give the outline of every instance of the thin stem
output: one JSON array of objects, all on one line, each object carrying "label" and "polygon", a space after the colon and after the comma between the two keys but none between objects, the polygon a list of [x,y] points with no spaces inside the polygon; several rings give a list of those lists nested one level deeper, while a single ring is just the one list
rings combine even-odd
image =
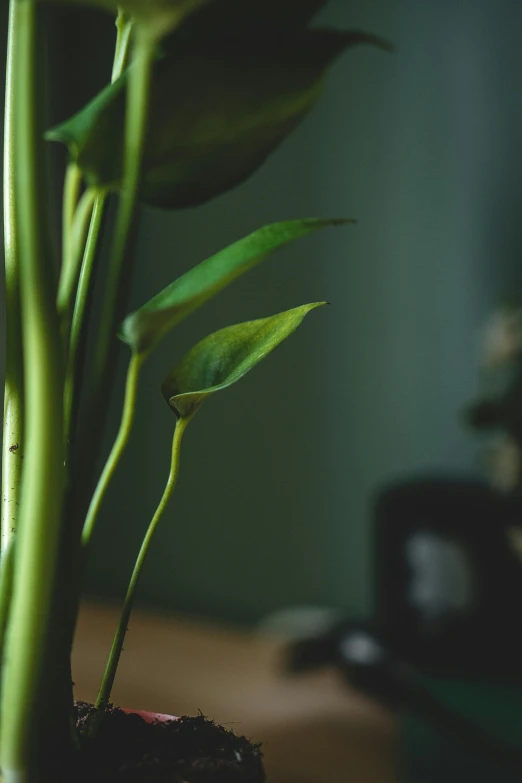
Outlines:
[{"label": "thin stem", "polygon": [[63,259],[57,298],[57,309],[60,316],[64,321],[66,327],[73,300],[77,280],[80,273],[81,264],[87,235],[96,197],[96,191],[89,187],[81,198],[75,211],[67,242],[66,252]]},{"label": "thin stem", "polygon": [[125,124],[124,163],[124,177],[112,248],[111,252],[106,290],[101,317],[99,346],[94,371],[94,385],[103,381],[110,344],[114,336],[114,325],[115,309],[123,264],[126,256],[128,241],[137,202],[141,167],[142,150],[146,131],[151,75],[154,53],[154,43],[142,33],[137,39],[136,52],[133,64],[129,71],[128,97]]},{"label": "thin stem", "polygon": [[[69,451],[71,439],[76,429],[81,384],[84,368],[87,325],[87,314],[94,277],[95,266],[107,199],[104,195],[98,195],[95,199],[81,267],[72,319],[66,374],[64,399],[65,440]],[[133,20],[127,13],[120,11],[116,21],[117,35],[111,80],[113,82],[119,78],[127,66],[133,25]],[[64,209],[64,226],[67,218]]]},{"label": "thin stem", "polygon": [[111,81],[114,83],[121,75],[127,66],[131,40],[134,22],[131,16],[126,12],[120,10],[116,22],[117,36]]},{"label": "thin stem", "polygon": [[[25,461],[15,556],[13,590],[3,670],[0,735],[0,756],[4,781],[32,781],[36,769],[45,769],[47,752],[51,753],[61,731],[63,714],[58,706],[66,690],[62,672],[49,673],[48,669],[57,652],[55,639],[48,631],[52,627],[56,582],[54,577],[59,569],[64,476],[61,348],[58,321],[54,303],[52,262],[45,254],[45,223],[42,213],[41,133],[38,111],[39,97],[37,82],[40,69],[36,58],[38,25],[35,0],[16,0],[16,19],[12,31],[18,72],[15,122],[16,144],[16,205],[20,245],[22,329],[26,401]],[[42,727],[36,723],[45,714],[49,716]],[[45,734],[45,748],[40,744]]]},{"label": "thin stem", "polygon": [[117,308],[124,264],[128,251],[129,240],[137,203],[141,170],[142,151],[146,132],[150,85],[155,48],[153,40],[142,32],[136,38],[136,50],[132,66],[129,70],[128,93],[125,123],[124,160],[124,176],[108,269],[108,273],[100,317],[100,324],[91,383],[92,389],[88,413],[89,418],[88,427],[94,426],[94,420],[99,414],[100,404],[107,391],[107,377],[118,315]]},{"label": "thin stem", "polygon": [[64,190],[62,210],[62,265],[71,255],[71,237],[75,212],[79,197],[79,193],[82,179],[82,174],[79,168],[74,162],[70,162],[67,166],[64,183]]},{"label": "thin stem", "polygon": [[15,31],[17,27],[19,10],[17,3],[11,0],[9,12],[9,25],[6,76],[4,144],[4,242],[5,246],[6,324],[7,341],[6,349],[3,437],[2,458],[2,489],[0,549],[4,553],[16,528],[21,480],[23,447],[23,374],[21,340],[19,246],[17,231],[15,192],[15,156],[16,136],[14,124],[17,75],[17,64],[15,54]]},{"label": "thin stem", "polygon": [[69,444],[76,428],[77,412],[79,401],[79,388],[81,384],[85,354],[85,333],[87,312],[93,280],[93,276],[101,229],[103,222],[106,198],[98,195],[95,200],[80,273],[71,325],[69,348],[67,360],[64,395],[65,442]]},{"label": "thin stem", "polygon": [[172,445],[171,466],[166,486],[161,499],[147,530],[138,555],[127,591],[119,623],[113,641],[109,657],[95,704],[97,710],[103,710],[109,701],[135,597],[136,591],[153,536],[166,509],[176,485],[179,472],[181,441],[189,419],[180,419],[176,425]]},{"label": "thin stem", "polygon": [[139,377],[143,359],[141,354],[132,354],[128,369],[122,417],[118,433],[91,501],[85,521],[82,533],[82,543],[85,549],[90,542],[104,497],[117,466],[129,440],[134,420]]}]

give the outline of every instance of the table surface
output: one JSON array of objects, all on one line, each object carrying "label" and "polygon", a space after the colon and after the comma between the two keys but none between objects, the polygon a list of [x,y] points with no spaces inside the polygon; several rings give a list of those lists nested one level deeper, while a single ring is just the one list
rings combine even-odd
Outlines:
[{"label": "table surface", "polygon": [[[136,611],[132,617],[112,697],[113,702],[122,706],[172,714],[195,714],[198,710],[235,731],[263,743],[268,782],[276,783],[394,783],[395,726],[391,717],[377,706],[346,687],[335,672],[324,671],[297,677],[287,677],[281,673],[279,664],[284,643],[282,639],[235,629],[226,629],[194,620]],[[117,608],[89,604],[84,606],[80,617],[74,654],[73,667],[77,698],[92,701],[95,697],[118,616]]]}]

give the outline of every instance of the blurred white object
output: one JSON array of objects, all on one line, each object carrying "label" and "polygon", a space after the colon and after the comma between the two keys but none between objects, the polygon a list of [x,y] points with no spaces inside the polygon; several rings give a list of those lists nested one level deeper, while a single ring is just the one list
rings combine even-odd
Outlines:
[{"label": "blurred white object", "polygon": [[492,318],[486,327],[482,344],[482,363],[485,369],[494,369],[502,366],[513,360],[522,350],[522,310],[511,306],[503,306]]},{"label": "blurred white object", "polygon": [[409,598],[411,603],[422,615],[426,621],[433,622],[442,619],[448,615],[457,614],[470,609],[475,594],[474,573],[467,553],[457,540],[423,530],[419,530],[409,538],[406,547],[407,560],[411,573],[411,584],[409,590]]}]

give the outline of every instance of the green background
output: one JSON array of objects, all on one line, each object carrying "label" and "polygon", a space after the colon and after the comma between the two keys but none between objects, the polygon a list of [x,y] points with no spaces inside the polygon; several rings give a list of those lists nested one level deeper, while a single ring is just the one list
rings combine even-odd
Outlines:
[{"label": "green background", "polygon": [[[522,52],[519,37],[522,8],[515,0],[337,0],[317,21],[365,29],[388,37],[397,47],[393,56],[367,47],[349,52],[335,68],[319,107],[249,183],[202,208],[179,213],[144,212],[132,306],[137,306],[194,263],[266,222],[302,216],[345,216],[357,218],[358,226],[332,230],[281,251],[181,325],[147,364],[131,451],[119,470],[103,513],[90,566],[90,592],[120,599],[143,533],[166,479],[173,420],[159,393],[160,379],[190,345],[213,329],[324,298],[333,306],[313,314],[290,341],[234,388],[208,402],[187,432],[179,488],[154,545],[141,586],[141,600],[159,607],[205,613],[234,621],[251,621],[274,609],[297,604],[335,605],[360,616],[372,609],[371,503],[381,483],[427,472],[468,472],[476,469],[476,443],[459,421],[459,409],[476,391],[478,330],[503,291],[517,290],[521,243]],[[64,85],[71,81],[70,55],[83,46],[89,29],[82,16],[78,40],[55,40]],[[102,49],[113,33],[109,24],[99,44],[100,54],[85,61],[83,85],[109,67]],[[111,407],[112,435],[118,422],[122,375]]]}]

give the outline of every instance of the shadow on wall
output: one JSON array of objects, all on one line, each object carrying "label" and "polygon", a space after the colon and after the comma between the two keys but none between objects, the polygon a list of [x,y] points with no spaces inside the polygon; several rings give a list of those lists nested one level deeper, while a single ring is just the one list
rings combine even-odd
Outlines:
[{"label": "shadow on wall", "polygon": [[[511,284],[509,262],[496,280],[494,266],[498,257],[513,257],[520,244],[500,205],[516,204],[515,183],[505,172],[517,170],[514,124],[520,130],[518,56],[514,31],[522,10],[508,2],[502,17],[495,2],[425,3],[372,1],[355,3],[333,2],[321,19],[328,23],[374,30],[396,43],[394,56],[361,47],[342,58],[316,111],[248,184],[200,209],[173,215],[149,211],[145,216],[141,242],[142,268],[132,299],[137,305],[184,268],[267,221],[305,215],[357,217],[359,225],[308,240],[287,249],[236,284],[185,323],[150,363],[142,392],[143,415],[134,440],[135,448],[116,481],[92,570],[92,587],[120,595],[142,532],[164,482],[172,421],[158,394],[158,382],[164,371],[190,344],[214,328],[324,297],[333,303],[227,397],[209,402],[186,441],[179,488],[158,537],[142,585],[142,597],[155,604],[213,614],[229,619],[253,619],[275,608],[294,603],[329,604],[364,614],[370,603],[368,503],[378,483],[396,476],[437,469],[470,471],[475,444],[458,419],[458,409],[475,391],[476,331],[504,285]],[[122,541],[121,513],[129,522]],[[148,493],[138,493],[137,481],[145,483]]]}]

